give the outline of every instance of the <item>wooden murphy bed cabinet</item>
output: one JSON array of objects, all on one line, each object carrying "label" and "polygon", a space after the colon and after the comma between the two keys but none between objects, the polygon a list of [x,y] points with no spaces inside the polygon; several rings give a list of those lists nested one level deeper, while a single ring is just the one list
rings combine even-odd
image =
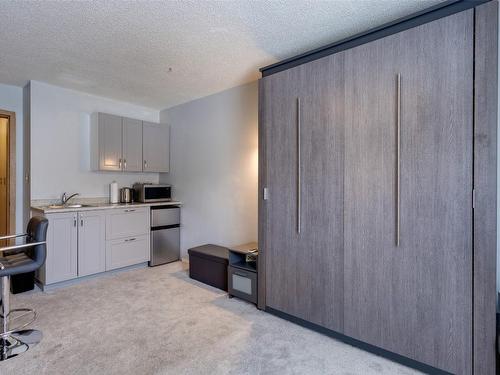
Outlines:
[{"label": "wooden murphy bed cabinet", "polygon": [[276,314],[425,371],[464,374],[495,374],[496,154],[496,77],[497,2],[490,2],[477,7],[453,12],[337,52],[278,70],[273,66],[266,72],[264,67],[259,89],[259,186],[262,192],[259,204],[259,307]]}]

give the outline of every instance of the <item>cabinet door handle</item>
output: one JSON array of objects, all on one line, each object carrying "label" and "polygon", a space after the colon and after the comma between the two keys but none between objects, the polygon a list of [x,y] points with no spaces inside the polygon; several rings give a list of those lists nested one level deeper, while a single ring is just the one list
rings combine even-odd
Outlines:
[{"label": "cabinet door handle", "polygon": [[125,239],[125,242],[129,242],[134,241],[137,239],[135,238],[131,238],[129,239]]},{"label": "cabinet door handle", "polygon": [[75,216],[74,218],[74,227],[78,226],[77,225],[77,220]]},{"label": "cabinet door handle", "polygon": [[147,169],[147,162],[148,161],[144,160],[144,169]]},{"label": "cabinet door handle", "polygon": [[123,159],[124,167],[124,169],[127,169],[127,164],[126,159]]},{"label": "cabinet door handle", "polygon": [[296,144],[297,150],[297,209],[297,226],[296,230],[300,235],[301,229],[301,133],[301,106],[300,97],[297,97],[296,101],[297,111],[297,117],[296,121],[297,127],[296,131],[297,133],[297,146]]},{"label": "cabinet door handle", "polygon": [[80,223],[83,228],[84,222],[83,217],[82,219],[81,217],[80,222]]},{"label": "cabinet door handle", "polygon": [[395,239],[397,248],[400,244],[400,219],[401,187],[400,188],[401,174],[400,162],[401,150],[401,75],[399,72],[397,75],[397,105],[396,126],[397,138],[396,169],[396,239]]},{"label": "cabinet door handle", "polygon": [[122,169],[122,160],[120,157],[119,162],[119,169]]}]

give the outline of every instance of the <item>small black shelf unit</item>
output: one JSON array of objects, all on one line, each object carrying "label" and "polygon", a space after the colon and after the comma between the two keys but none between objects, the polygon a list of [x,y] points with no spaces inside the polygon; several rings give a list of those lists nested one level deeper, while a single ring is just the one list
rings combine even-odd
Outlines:
[{"label": "small black shelf unit", "polygon": [[[229,297],[237,297],[256,304],[257,302],[257,278],[258,274],[257,263],[257,243],[250,243],[229,249],[228,282],[228,291]],[[247,261],[247,256],[252,255],[255,260]]]}]

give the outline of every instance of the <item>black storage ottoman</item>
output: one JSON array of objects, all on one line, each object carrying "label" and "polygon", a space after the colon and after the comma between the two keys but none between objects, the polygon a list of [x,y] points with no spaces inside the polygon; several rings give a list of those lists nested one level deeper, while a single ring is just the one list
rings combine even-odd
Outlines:
[{"label": "black storage ottoman", "polygon": [[227,272],[229,252],[227,248],[210,244],[194,247],[188,250],[189,258],[189,276],[194,279],[217,288],[227,291],[228,289],[228,283]]}]

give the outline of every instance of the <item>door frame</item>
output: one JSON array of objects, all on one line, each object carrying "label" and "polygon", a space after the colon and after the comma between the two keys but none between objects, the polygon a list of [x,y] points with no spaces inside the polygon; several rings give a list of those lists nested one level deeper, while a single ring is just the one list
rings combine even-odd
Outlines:
[{"label": "door frame", "polygon": [[9,213],[7,223],[7,234],[11,234],[15,230],[16,214],[16,116],[15,112],[8,111],[0,109],[0,117],[8,119],[9,123],[7,132],[8,142],[8,157],[9,161],[7,166],[8,170],[8,179],[9,179],[7,187],[8,205],[8,211]]}]

